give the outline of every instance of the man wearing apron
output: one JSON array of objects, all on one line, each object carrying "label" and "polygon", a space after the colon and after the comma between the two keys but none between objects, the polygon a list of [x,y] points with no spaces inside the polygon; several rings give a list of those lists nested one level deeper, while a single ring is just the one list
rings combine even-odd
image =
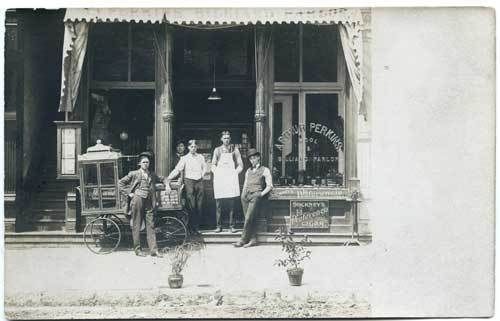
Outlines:
[{"label": "man wearing apron", "polygon": [[260,165],[260,153],[255,149],[251,148],[248,152],[248,157],[251,163],[251,167],[245,172],[245,180],[243,188],[241,200],[245,218],[244,226],[240,241],[233,244],[236,247],[249,247],[257,245],[256,230],[256,219],[257,219],[263,197],[269,193],[273,187],[272,182],[272,177],[270,171],[267,167]]},{"label": "man wearing apron", "polygon": [[216,148],[213,153],[212,164],[214,195],[216,202],[216,227],[215,232],[218,233],[222,231],[222,208],[226,207],[229,212],[229,226],[232,233],[236,232],[234,224],[234,201],[240,194],[238,175],[243,169],[243,162],[239,150],[235,146],[230,144],[231,137],[229,131],[223,131],[221,134],[222,145]]}]

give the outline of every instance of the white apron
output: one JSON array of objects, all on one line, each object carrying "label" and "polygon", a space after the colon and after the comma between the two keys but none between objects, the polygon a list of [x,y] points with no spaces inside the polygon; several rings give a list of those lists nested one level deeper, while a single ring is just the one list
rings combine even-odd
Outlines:
[{"label": "white apron", "polygon": [[214,195],[215,199],[228,198],[236,197],[240,196],[239,183],[237,171],[236,171],[233,159],[233,153],[222,153],[218,162],[216,169],[214,173],[213,185],[214,189]]}]

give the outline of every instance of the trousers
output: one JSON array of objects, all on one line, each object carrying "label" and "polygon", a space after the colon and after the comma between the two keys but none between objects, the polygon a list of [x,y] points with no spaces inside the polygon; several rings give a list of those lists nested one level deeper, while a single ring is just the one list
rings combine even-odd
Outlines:
[{"label": "trousers", "polygon": [[199,221],[201,217],[203,205],[204,192],[203,179],[195,180],[187,178],[184,178],[184,180],[186,191],[186,197],[190,216],[188,226],[191,231],[198,231],[199,227]]},{"label": "trousers", "polygon": [[247,243],[251,240],[256,238],[257,216],[259,212],[262,199],[261,191],[256,191],[254,192],[246,192],[241,198],[242,206],[245,218],[245,220],[241,240],[243,243]]},{"label": "trousers", "polygon": [[223,207],[227,209],[229,213],[229,226],[234,229],[234,202],[235,198],[222,198],[220,199],[216,199],[216,222],[217,228],[221,228],[222,226],[222,215]]},{"label": "trousers", "polygon": [[134,195],[131,201],[132,223],[132,234],[134,249],[138,246],[140,247],[140,231],[143,220],[145,220],[146,229],[148,246],[151,252],[157,250],[157,246],[156,237],[154,226],[154,214],[152,206],[152,202],[151,198],[141,198],[140,196]]}]

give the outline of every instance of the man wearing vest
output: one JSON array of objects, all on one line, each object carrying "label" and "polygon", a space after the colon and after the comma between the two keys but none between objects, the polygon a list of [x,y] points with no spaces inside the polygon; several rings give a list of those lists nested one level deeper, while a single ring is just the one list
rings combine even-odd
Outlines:
[{"label": "man wearing vest", "polygon": [[147,240],[151,256],[157,256],[158,254],[154,224],[154,212],[157,206],[156,197],[156,183],[164,182],[164,178],[149,170],[150,160],[152,156],[149,152],[139,154],[139,169],[128,173],[127,175],[119,180],[119,189],[122,194],[128,196],[129,201],[126,207],[126,213],[131,212],[132,218],[132,235],[135,255],[143,256],[140,244],[140,233],[142,224],[145,221],[147,236]]},{"label": "man wearing vest", "polygon": [[254,148],[248,150],[248,157],[252,166],[245,172],[245,180],[242,193],[241,200],[245,218],[244,226],[241,238],[239,242],[232,244],[236,247],[249,247],[257,245],[256,230],[256,219],[257,219],[263,197],[269,193],[273,187],[271,174],[268,168],[260,165],[260,153]]},{"label": "man wearing vest", "polygon": [[184,182],[186,190],[186,196],[190,214],[188,227],[192,235],[200,235],[199,230],[199,221],[202,211],[204,194],[203,177],[207,171],[207,166],[203,155],[197,153],[197,145],[196,140],[189,140],[188,145],[189,153],[181,157],[174,170],[169,175],[166,180],[166,190],[170,192],[170,181],[183,172],[184,178]]}]

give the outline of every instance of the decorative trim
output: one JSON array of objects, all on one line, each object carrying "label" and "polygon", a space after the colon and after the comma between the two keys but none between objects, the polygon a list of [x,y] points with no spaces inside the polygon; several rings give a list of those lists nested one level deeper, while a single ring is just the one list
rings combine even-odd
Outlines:
[{"label": "decorative trim", "polygon": [[173,122],[173,121],[175,117],[174,113],[163,113],[162,116],[163,121],[166,122]]},{"label": "decorative trim", "polygon": [[264,122],[266,118],[266,117],[265,113],[257,113],[259,114],[255,114],[255,121],[258,122]]}]

